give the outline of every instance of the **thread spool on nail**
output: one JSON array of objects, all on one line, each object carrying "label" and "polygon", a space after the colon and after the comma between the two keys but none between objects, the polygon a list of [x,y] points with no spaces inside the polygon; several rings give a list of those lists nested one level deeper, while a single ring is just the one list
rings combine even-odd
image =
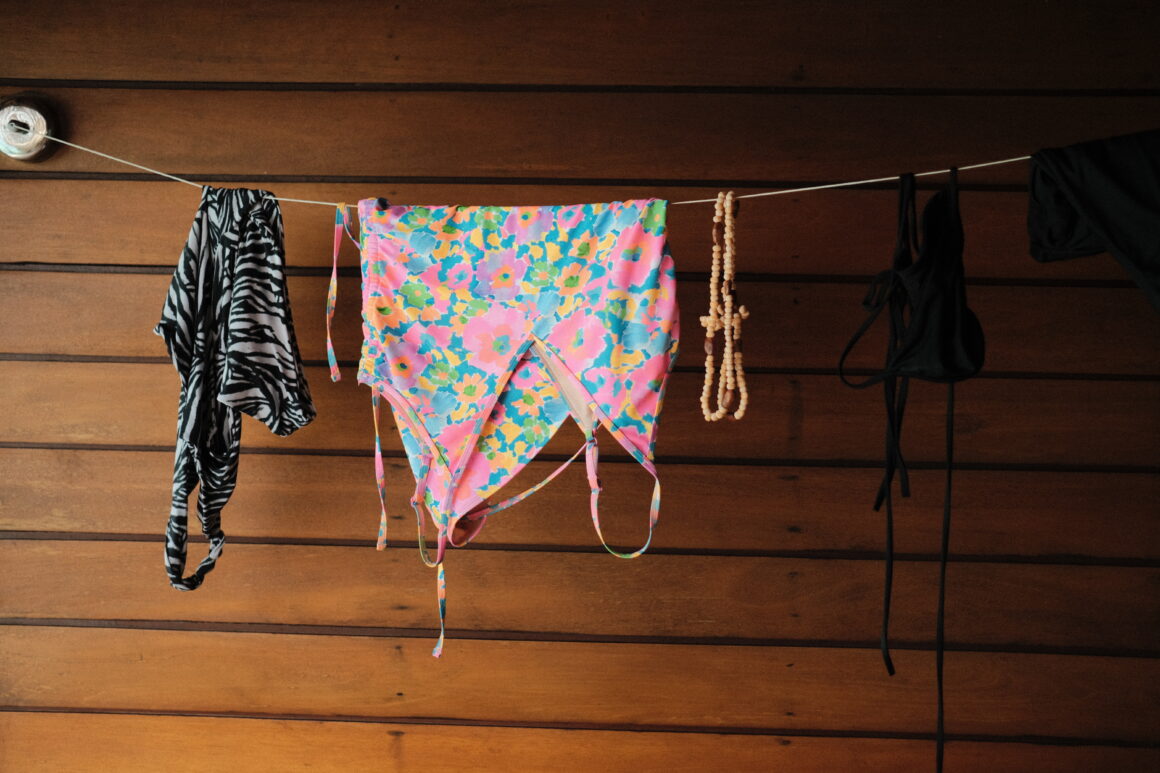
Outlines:
[{"label": "thread spool on nail", "polygon": [[49,137],[58,136],[59,124],[56,114],[45,100],[26,94],[19,94],[0,101],[0,152],[11,158],[22,161],[38,161],[48,157],[55,148],[55,143],[50,142]]}]

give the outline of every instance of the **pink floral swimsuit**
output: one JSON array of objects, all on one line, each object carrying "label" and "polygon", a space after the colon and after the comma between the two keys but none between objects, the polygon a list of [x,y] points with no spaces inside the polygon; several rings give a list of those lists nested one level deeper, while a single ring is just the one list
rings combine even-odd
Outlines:
[{"label": "pink floral swimsuit", "polygon": [[[678,351],[678,322],[673,261],[666,248],[666,202],[658,199],[563,206],[377,206],[375,198],[360,201],[363,342],[358,381],[371,386],[376,428],[376,469],[381,499],[384,493],[378,422],[380,397],[389,403],[417,484],[411,500],[418,522],[421,555],[430,566],[437,567],[441,632],[434,654],[441,653],[445,610],[444,554],[447,545],[463,545],[477,534],[487,516],[515,504],[544,485],[584,452],[591,493],[591,516],[598,535],[610,553],[629,559],[647,549],[659,512],[660,484],[655,482],[646,544],[629,554],[611,549],[601,535],[597,507],[600,490],[596,429],[601,424],[655,479],[654,446],[666,381]],[[486,501],[538,454],[569,415],[577,422],[586,440],[573,456],[532,489],[493,505]],[[437,549],[431,559],[423,537],[424,509],[437,529]],[[345,206],[336,217],[336,251],[346,220]],[[386,511],[383,505],[378,547],[385,546]],[[338,370],[330,348],[332,378]]]}]

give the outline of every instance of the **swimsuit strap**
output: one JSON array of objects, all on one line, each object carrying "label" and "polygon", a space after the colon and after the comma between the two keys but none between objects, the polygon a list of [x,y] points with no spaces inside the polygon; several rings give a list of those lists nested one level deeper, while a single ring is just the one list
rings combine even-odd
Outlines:
[{"label": "swimsuit strap", "polygon": [[[437,593],[440,627],[440,634],[432,653],[433,657],[440,657],[445,639],[446,593],[445,571],[442,556],[443,534],[440,535],[439,560],[431,561],[427,550],[423,529],[422,503],[426,492],[427,481],[431,468],[432,457],[424,452],[421,459],[416,488],[411,498],[411,503],[417,517],[418,544],[422,559],[427,566],[437,569]],[[380,526],[376,546],[376,550],[383,550],[386,546],[387,518],[385,504],[385,472],[382,457],[380,431],[380,399],[377,392],[372,392],[372,408],[375,432],[375,465],[376,481],[380,503]]]},{"label": "swimsuit strap", "polygon": [[[203,472],[197,451],[186,441],[179,437],[176,444],[175,479],[170,516],[166,530],[165,564],[171,585],[178,590],[194,590],[200,587],[207,573],[213,569],[222,552],[226,538],[221,528],[221,507],[211,504],[213,497],[207,493],[208,475]],[[198,514],[203,532],[209,544],[208,554],[200,563],[192,574],[183,577],[187,559],[188,523],[188,502],[193,484],[199,481],[198,504]]]},{"label": "swimsuit strap", "polygon": [[[372,391],[372,409],[375,434],[375,473],[380,505],[380,525],[376,545],[377,551],[385,549],[387,542],[387,516],[385,504],[386,487],[385,480],[385,468],[382,456],[380,426],[380,394],[376,391]],[[418,541],[421,557],[428,567],[435,568],[443,560],[441,551],[435,560],[430,560],[423,531],[424,524],[422,508],[427,488],[428,480],[432,467],[432,456],[424,451],[420,457],[419,468],[416,472],[416,487],[411,497],[410,502],[416,515]]]},{"label": "swimsuit strap", "polygon": [[[574,454],[538,483],[521,493],[513,496],[496,504],[486,504],[461,516],[471,521],[480,521],[493,514],[512,507],[538,491],[558,476],[587,449],[589,443],[585,442]],[[475,537],[474,533],[461,544],[454,543],[450,528],[448,532],[447,543],[455,547],[461,547]],[[477,534],[482,525],[474,530]]]},{"label": "swimsuit strap", "polygon": [[[538,491],[562,473],[581,453],[585,453],[586,468],[590,487],[590,497],[591,515],[596,532],[606,550],[621,558],[634,558],[645,552],[651,542],[653,531],[659,517],[661,488],[654,466],[646,461],[641,463],[652,476],[655,482],[650,509],[649,534],[643,546],[630,553],[622,553],[610,547],[603,537],[598,511],[598,501],[602,488],[597,472],[599,452],[594,430],[585,430],[585,444],[542,480],[523,492],[497,503],[479,508],[460,517],[473,521],[478,521],[517,504]],[[447,544],[460,548],[474,537],[474,534],[461,544],[455,543],[451,537],[451,528],[440,533],[440,543],[435,562],[428,562],[429,567],[442,563],[443,552]],[[422,549],[423,544],[421,515],[416,501],[416,513],[420,520],[420,544]]]},{"label": "swimsuit strap", "polygon": [[432,656],[437,658],[441,656],[445,638],[446,594],[445,565],[443,559],[447,530],[440,531],[438,541],[437,558],[432,561],[428,551],[424,534],[423,505],[427,488],[427,483],[432,467],[432,457],[426,453],[421,456],[420,467],[416,476],[417,484],[411,499],[411,503],[416,516],[418,546],[421,558],[426,566],[437,569],[437,595],[440,632],[437,642],[432,651]]},{"label": "swimsuit strap", "polygon": [[900,284],[894,269],[888,269],[875,274],[861,304],[868,315],[845,346],[840,356],[838,367],[838,375],[845,385],[854,388],[864,388],[880,383],[888,377],[884,371],[869,376],[864,380],[856,382],[849,379],[846,373],[846,360],[854,348],[894,297]]},{"label": "swimsuit strap", "polygon": [[942,772],[945,742],[944,723],[944,662],[945,640],[944,634],[946,578],[949,548],[951,517],[955,390],[953,381],[948,383],[946,425],[946,454],[947,458],[939,562],[939,578],[935,652],[936,658],[937,706],[936,744],[936,770]]},{"label": "swimsuit strap", "polygon": [[434,561],[430,558],[424,533],[424,525],[423,510],[427,488],[428,479],[431,471],[431,458],[425,455],[420,459],[420,467],[416,476],[416,487],[410,501],[416,516],[417,539],[421,560],[430,568],[434,568],[440,565],[443,559],[443,532],[440,533],[440,548]]},{"label": "swimsuit strap", "polygon": [[[900,176],[896,241],[891,267],[874,275],[861,305],[868,315],[845,346],[839,360],[838,370],[840,379],[848,386],[855,388],[864,388],[884,381],[889,377],[887,370],[892,365],[891,356],[904,330],[904,316],[901,309],[909,302],[898,272],[913,264],[913,245],[917,245],[917,225],[915,191],[916,187],[914,174],[908,173]],[[873,324],[884,309],[889,307],[890,335],[888,342],[888,353],[884,370],[873,374],[859,382],[850,381],[845,372],[845,362],[852,350]]]},{"label": "swimsuit strap", "polygon": [[208,554],[200,563],[194,572],[188,576],[183,577],[187,534],[187,516],[186,523],[181,523],[178,518],[171,518],[166,531],[167,548],[174,548],[182,552],[180,559],[175,559],[167,550],[166,567],[171,586],[179,590],[193,590],[200,587],[206,574],[214,568],[224,546],[225,536],[219,527],[204,526],[210,547]]},{"label": "swimsuit strap", "polygon": [[585,431],[587,441],[585,445],[586,455],[586,467],[590,489],[590,503],[593,526],[604,548],[610,553],[620,558],[630,559],[635,558],[644,553],[651,543],[655,526],[658,520],[661,494],[660,482],[654,466],[646,459],[637,459],[652,476],[655,482],[650,507],[648,536],[644,544],[636,550],[628,553],[619,552],[608,545],[603,535],[599,520],[598,507],[599,496],[602,488],[597,472],[599,453],[594,428]]},{"label": "swimsuit strap", "polygon": [[[901,435],[910,378],[895,373],[895,356],[907,328],[906,310],[910,303],[901,274],[913,265],[913,251],[920,248],[918,241],[914,174],[900,176],[896,241],[891,268],[880,272],[873,277],[862,304],[868,315],[846,345],[840,357],[838,368],[839,377],[848,387],[861,388],[883,383],[886,412],[884,473],[872,508],[877,511],[885,504],[885,569],[883,609],[880,640],[880,650],[888,674],[893,675],[895,671],[889,649],[889,629],[893,581],[894,529],[892,486],[895,476],[899,477],[902,497],[910,497],[908,470],[901,449]],[[889,332],[883,369],[860,381],[852,381],[846,374],[846,358],[884,310],[888,311]]]},{"label": "swimsuit strap", "polygon": [[953,221],[957,223],[961,230],[961,216],[959,210],[958,167],[951,167],[949,171],[948,185],[947,185],[949,204],[952,214]]},{"label": "swimsuit strap", "polygon": [[880,650],[887,673],[893,677],[895,670],[889,647],[889,628],[892,599],[894,552],[894,528],[892,487],[896,472],[899,478],[902,497],[910,497],[908,470],[901,449],[901,435],[910,378],[896,376],[891,370],[895,361],[895,356],[906,330],[907,318],[906,309],[912,304],[899,273],[913,265],[913,252],[922,250],[919,242],[915,176],[909,173],[900,177],[899,219],[890,285],[880,303],[889,307],[889,330],[884,370],[868,381],[881,380],[883,384],[886,416],[884,473],[872,508],[876,511],[886,504],[883,610],[880,638]]},{"label": "swimsuit strap", "polygon": [[440,633],[437,642],[432,651],[432,656],[437,658],[441,656],[445,638],[446,596],[445,570],[443,561],[437,564],[437,593],[439,613]]},{"label": "swimsuit strap", "polygon": [[[937,708],[936,731],[936,772],[943,769],[945,743],[944,714],[945,597],[951,520],[954,444],[955,381],[947,383],[947,407],[945,431],[946,461],[945,483],[939,559],[939,577],[935,651],[936,657]],[[948,186],[948,197],[952,220],[961,234],[961,216],[959,212],[959,198],[957,168],[951,168]],[[958,255],[961,267],[961,251]]]},{"label": "swimsuit strap", "polygon": [[[411,504],[416,515],[417,538],[420,555],[424,564],[437,570],[437,595],[440,632],[437,642],[432,651],[432,656],[437,658],[441,655],[445,639],[446,595],[445,565],[442,558],[445,536],[445,532],[440,532],[438,557],[435,561],[430,558],[423,530],[424,523],[422,505],[426,492],[427,482],[431,469],[431,456],[424,454],[421,459],[420,468],[417,474],[417,486],[411,498]],[[383,491],[380,487],[380,498]]]},{"label": "swimsuit strap", "polygon": [[379,426],[380,422],[380,399],[377,393],[372,392],[372,407],[375,436],[375,450],[374,465],[381,512],[380,525],[376,543],[376,551],[385,549],[387,541],[387,517],[385,505],[385,472],[382,457],[380,434]]},{"label": "swimsuit strap", "polygon": [[[347,216],[345,204],[340,204],[336,207],[332,261],[332,272],[328,288],[326,308],[326,335],[327,357],[332,381],[337,382],[341,378],[332,342],[331,326],[337,299],[337,264],[341,243],[342,233]],[[377,397],[375,403],[377,418]],[[376,421],[376,437],[377,435],[377,419]]]},{"label": "swimsuit strap", "polygon": [[359,247],[359,243],[350,232],[350,220],[346,203],[341,203],[336,206],[332,263],[332,272],[328,288],[326,311],[326,335],[327,357],[332,381],[337,382],[341,378],[332,342],[331,326],[337,299],[337,263],[344,231],[355,245]]},{"label": "swimsuit strap", "polygon": [[913,264],[913,252],[918,249],[918,223],[916,197],[916,176],[912,173],[905,173],[899,177],[899,210],[893,266],[896,270],[905,268]]}]

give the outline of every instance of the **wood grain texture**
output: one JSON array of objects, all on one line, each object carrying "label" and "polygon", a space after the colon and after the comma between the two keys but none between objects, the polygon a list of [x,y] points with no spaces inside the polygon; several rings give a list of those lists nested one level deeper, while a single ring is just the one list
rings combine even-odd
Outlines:
[{"label": "wood grain texture", "polygon": [[[52,12],[33,6],[12,9],[3,45],[11,53],[10,77],[202,81],[463,82],[586,84],[709,84],[810,87],[1057,88],[1156,88],[1156,74],[1147,64],[1156,20],[1147,3],[1117,1],[1099,6],[1068,1],[1046,8],[1036,3],[954,2],[932,6],[914,1],[863,7],[837,2],[736,2],[726,14],[713,4],[695,1],[634,3],[631,9],[607,0],[572,3],[519,3],[483,6],[453,2],[331,3],[325,9],[304,0],[283,3],[275,15],[256,2],[165,8],[139,0],[94,6],[72,1],[55,4]],[[84,25],[57,24],[58,18],[83,14]],[[1083,57],[1069,56],[1082,45]]]},{"label": "wood grain texture", "polygon": [[[933,652],[896,652],[897,675],[887,677],[876,650],[814,648],[640,645],[451,640],[441,659],[433,662],[427,639],[0,626],[0,660],[6,664],[0,704],[9,706],[198,712],[277,713],[378,718],[416,717],[540,723],[577,722],[625,725],[768,728],[792,734],[794,728],[852,732],[930,732],[933,728]],[[946,659],[948,734],[1027,735],[1155,742],[1159,660],[1145,659],[951,652]]]},{"label": "wood grain texture", "polygon": [[[1160,382],[975,379],[957,388],[956,460],[963,463],[1076,464],[1155,466],[1160,458],[1160,414],[1142,409],[1160,399]],[[658,456],[781,459],[881,459],[882,411],[879,390],[849,390],[833,376],[752,375],[748,380],[753,413],[727,430],[706,425],[697,406],[703,377],[695,373],[675,373],[670,382],[658,442]],[[176,371],[168,364],[1,362],[0,367],[0,402],[23,405],[23,410],[0,416],[0,442],[170,445],[179,386]],[[372,430],[367,387],[355,383],[353,367],[338,384],[330,382],[323,367],[306,368],[320,419],[289,437],[281,439],[247,418],[242,439],[246,446],[283,449],[370,449]],[[944,459],[945,389],[938,385],[915,383],[908,403],[905,448],[909,461]],[[548,452],[572,454],[584,441],[575,426],[565,425],[547,447]],[[614,441],[601,434],[602,457],[624,456]],[[401,444],[384,419],[384,449],[401,450]]]},{"label": "wood grain texture", "polygon": [[[933,757],[933,742],[912,740],[736,735],[705,733],[619,732],[538,728],[460,726],[308,720],[269,720],[242,718],[0,712],[0,768],[39,773],[87,773],[95,769],[135,773],[163,769],[172,773],[200,773],[226,759],[238,770],[275,773],[302,768],[333,773],[389,767],[393,771],[525,769],[583,773],[596,769],[613,773],[658,769],[682,773],[725,769],[743,771],[785,769],[800,773],[830,773],[837,770],[865,773],[926,773]],[[1153,749],[951,741],[947,746],[946,773],[967,773],[984,770],[1000,773],[1086,773],[1099,768],[1125,773],[1150,773],[1160,762],[1160,751]],[[189,742],[196,738],[213,740],[204,746]],[[54,742],[67,736],[69,744]]]},{"label": "wood grain texture", "polygon": [[[992,371],[1160,375],[1160,358],[1151,356],[1160,349],[1160,318],[1137,289],[1000,287],[983,286],[970,289],[970,302],[988,335],[987,368]],[[0,277],[0,352],[137,357],[167,355],[161,338],[148,334],[157,321],[171,277],[150,275],[9,272]],[[866,288],[856,284],[742,282],[737,290],[752,313],[743,330],[748,367],[834,368],[847,341],[866,316],[861,303]],[[288,280],[298,341],[304,359],[325,360],[325,315],[326,277],[301,277]],[[334,327],[335,350],[340,360],[358,360],[362,339],[359,278],[341,278]],[[707,282],[685,281],[678,283],[679,303],[684,312],[683,332],[690,348],[702,332],[696,317],[707,305]],[[881,368],[887,326],[885,318],[852,353],[847,365],[852,368]],[[101,299],[118,299],[114,315]]]},{"label": "wood grain texture", "polygon": [[[475,549],[454,552],[448,565],[452,637],[440,662],[429,658],[436,618],[432,576],[414,557],[405,460],[386,459],[393,547],[381,555],[370,548],[378,522],[366,388],[309,368],[320,419],[287,441],[248,421],[240,487],[224,516],[230,541],[220,567],[197,594],[173,592],[162,575],[160,534],[168,502],[178,378],[168,364],[51,362],[52,357],[162,357],[161,340],[149,334],[200,194],[109,162],[61,148],[40,165],[0,160],[0,262],[64,263],[72,272],[0,271],[0,443],[0,454],[0,769],[32,770],[270,769],[681,770],[928,771],[933,764],[935,579],[942,483],[938,469],[913,471],[914,497],[898,504],[895,634],[898,676],[886,677],[876,647],[884,518],[870,509],[883,451],[881,391],[849,391],[832,376],[755,375],[751,413],[741,425],[705,426],[697,409],[699,330],[709,252],[709,206],[671,207],[669,240],[683,278],[686,350],[659,429],[665,497],[654,553],[628,563],[594,551],[581,468],[489,524]],[[638,3],[445,2],[172,4],[63,2],[7,9],[0,30],[5,95],[34,84],[66,113],[66,138],[165,170],[306,199],[497,204],[692,198],[971,164],[1160,125],[1155,7],[1139,0],[864,4],[742,0],[726,9],[698,0]],[[990,469],[957,472],[948,616],[947,657],[948,771],[1153,771],[1160,763],[1158,606],[1160,421],[1160,383],[1156,316],[1110,256],[1039,265],[1027,256],[1025,163],[963,173],[969,295],[989,337],[988,369],[1068,378],[981,378],[958,388],[957,460]],[[889,264],[897,193],[888,186],[745,200],[739,217],[739,270],[769,276],[745,282],[747,362],[783,370],[829,369],[860,318],[861,280]],[[639,543],[646,523],[648,476],[602,437],[603,521],[613,542]],[[290,267],[329,266],[332,211],[288,203],[284,208]],[[903,443],[910,462],[942,461],[943,389],[916,384]],[[322,278],[297,276],[291,283],[306,357],[321,361]],[[358,339],[355,282],[343,280],[339,356],[354,358]],[[549,450],[571,454],[580,436],[568,427]],[[876,365],[881,345],[868,339],[855,364]],[[528,485],[555,465],[537,461],[515,483]],[[139,263],[163,273],[114,274]],[[340,264],[358,265],[348,244]]]},{"label": "wood grain texture", "polygon": [[[603,637],[626,636],[870,642],[876,641],[881,600],[882,570],[879,562],[766,558],[660,556],[624,563],[603,555],[464,550],[448,555],[448,625],[453,637],[476,631],[507,631]],[[434,578],[410,548],[377,552],[369,548],[231,545],[214,573],[196,594],[171,590],[160,566],[161,544],[17,540],[0,542],[0,560],[22,571],[0,574],[0,617],[114,620],[164,620],[429,630],[436,624]],[[1120,648],[1131,651],[1160,651],[1160,569],[1005,565],[969,563],[949,567],[947,637],[950,645],[1011,647]],[[896,642],[933,642],[937,566],[932,563],[897,563],[891,631]],[[71,568],[84,565],[86,581],[78,587]],[[205,551],[194,547],[191,562]]]},{"label": "wood grain texture", "polygon": [[[1152,128],[1160,122],[1160,100],[1150,97],[1111,97],[1079,102],[1064,97],[892,96],[704,94],[480,93],[385,93],[99,89],[45,89],[46,94],[69,110],[70,141],[178,175],[358,175],[369,179],[411,176],[467,177],[722,180],[846,180],[944,168],[1029,154],[1037,149]],[[125,172],[125,166],[74,150],[56,154],[37,164],[42,171]],[[969,182],[1025,183],[1028,171],[1023,163],[972,171]],[[322,115],[339,127],[326,135],[325,152],[310,152],[310,131]],[[28,170],[22,163],[3,157],[0,170]]]},{"label": "wood grain texture", "polygon": [[[0,188],[0,210],[6,212],[5,239],[0,241],[0,261],[173,265],[178,258],[199,200],[199,191],[174,183],[36,179],[7,181]],[[744,201],[738,216],[738,265],[741,272],[869,276],[888,265],[894,242],[898,194],[893,190],[852,189],[822,191]],[[1043,264],[1033,261],[1028,252],[1026,193],[965,191],[960,198],[967,238],[965,261],[968,276],[1064,281],[1078,279],[1127,280],[1124,272],[1109,255]],[[610,201],[655,196],[674,201],[716,198],[716,188],[419,184],[385,183],[308,183],[230,182],[230,186],[268,188],[286,197],[338,202],[383,195],[399,203],[556,204],[583,201]],[[325,207],[288,203],[283,208],[289,266],[330,266],[333,237],[333,213]],[[709,270],[711,205],[670,206],[667,231],[679,271]],[[357,267],[357,252],[345,242],[339,265]],[[44,212],[53,212],[51,229],[43,226]],[[856,227],[857,238],[846,236]]]},{"label": "wood grain texture", "polygon": [[[881,475],[876,469],[697,465],[662,466],[665,496],[653,549],[768,552],[878,552],[883,546],[883,516],[869,509]],[[1153,504],[1160,498],[1160,475],[1141,474],[958,471],[955,480],[952,552],[961,555],[1067,559],[1135,560],[1160,558],[1160,529]],[[159,535],[168,506],[173,454],[166,452],[116,452],[0,448],[0,530]],[[249,539],[358,540],[372,545],[376,533],[379,507],[370,458],[244,454],[237,489],[223,517],[228,536]],[[520,505],[490,519],[475,544],[594,546],[584,473],[577,467]],[[896,548],[900,554],[938,552],[942,473],[936,470],[912,470],[913,497],[896,505]],[[608,464],[600,471],[606,494],[601,522],[609,539],[626,544],[639,538],[644,524],[647,475],[632,465]],[[415,486],[409,469],[401,459],[386,459],[385,464],[392,539],[410,541],[414,520],[404,496]],[[534,461],[512,484],[518,490],[543,478],[556,465]]]}]

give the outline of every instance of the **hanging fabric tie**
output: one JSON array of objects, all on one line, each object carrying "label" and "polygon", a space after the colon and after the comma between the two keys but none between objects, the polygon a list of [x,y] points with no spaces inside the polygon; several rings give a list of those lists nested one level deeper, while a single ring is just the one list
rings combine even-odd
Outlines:
[{"label": "hanging fabric tie", "polygon": [[[712,233],[713,239],[709,310],[708,315],[699,318],[706,331],[705,348],[705,378],[700,402],[705,420],[710,422],[720,420],[733,410],[731,418],[740,419],[744,416],[748,401],[748,395],[743,368],[741,344],[741,322],[750,315],[744,306],[737,305],[735,289],[735,252],[734,229],[735,203],[732,191],[719,193],[716,202]],[[717,386],[716,409],[710,408],[715,372],[714,350],[717,330],[722,331],[723,345],[721,369]],[[736,408],[732,408],[735,396],[739,395]]]},{"label": "hanging fabric tie", "polygon": [[355,238],[351,232],[347,205],[343,202],[336,205],[332,262],[332,271],[328,287],[326,307],[326,350],[331,379],[334,383],[340,380],[341,376],[332,341],[332,322],[337,301],[338,279],[338,260],[342,239],[344,232],[354,245],[361,249],[359,240]]}]

